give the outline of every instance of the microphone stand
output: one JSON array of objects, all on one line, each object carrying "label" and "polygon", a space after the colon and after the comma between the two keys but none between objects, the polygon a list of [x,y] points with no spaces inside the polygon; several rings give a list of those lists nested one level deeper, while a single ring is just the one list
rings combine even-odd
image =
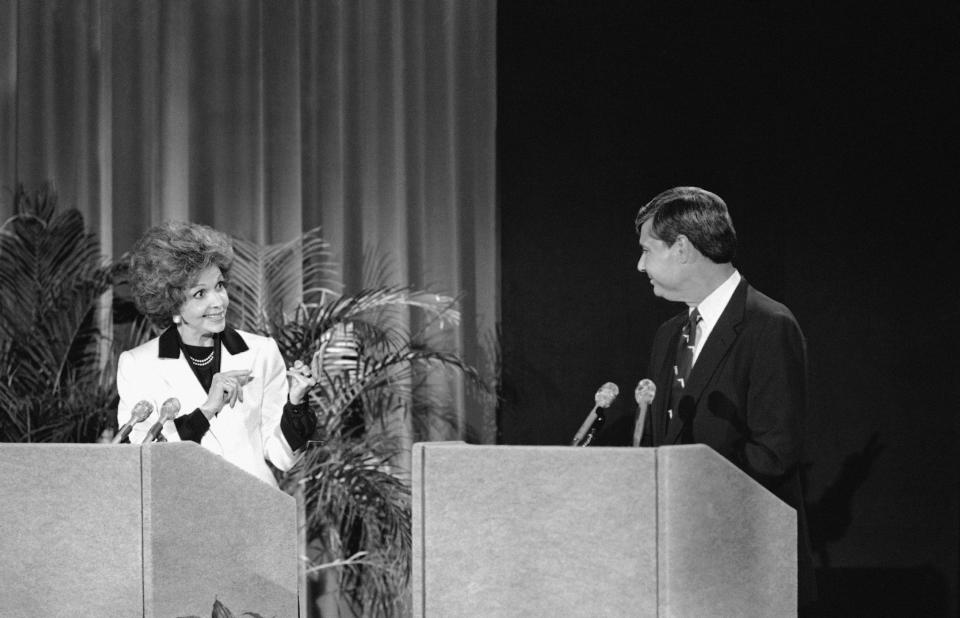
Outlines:
[{"label": "microphone stand", "polygon": [[589,446],[605,421],[605,412],[601,409],[596,410],[596,419],[581,442],[575,445],[581,447]]}]

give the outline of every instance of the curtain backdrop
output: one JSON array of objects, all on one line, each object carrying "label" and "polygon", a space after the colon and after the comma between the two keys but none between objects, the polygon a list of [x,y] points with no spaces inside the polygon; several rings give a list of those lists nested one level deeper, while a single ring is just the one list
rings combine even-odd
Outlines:
[{"label": "curtain backdrop", "polygon": [[[0,0],[0,219],[12,214],[11,193],[17,182],[32,188],[45,181],[54,181],[62,205],[78,208],[113,259],[123,254],[147,227],[167,219],[190,219],[263,244],[285,241],[319,225],[338,256],[347,291],[362,288],[373,255],[389,263],[387,283],[408,283],[462,296],[463,321],[454,342],[468,361],[489,370],[490,354],[481,343],[493,340],[498,311],[495,187],[495,0],[303,0],[142,0]],[[473,403],[456,384],[451,390],[463,412],[457,437],[484,443],[495,440],[494,406]]]}]

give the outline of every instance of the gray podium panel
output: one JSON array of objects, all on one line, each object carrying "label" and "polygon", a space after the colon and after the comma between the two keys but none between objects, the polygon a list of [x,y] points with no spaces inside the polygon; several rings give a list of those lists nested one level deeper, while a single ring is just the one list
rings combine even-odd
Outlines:
[{"label": "gray podium panel", "polygon": [[492,616],[623,616],[656,615],[656,491],[652,451],[598,448],[574,449],[567,447],[488,447],[433,443],[414,446],[414,553],[413,596],[415,616],[459,617]]},{"label": "gray podium panel", "polygon": [[747,618],[753,617],[795,616],[797,612],[797,512],[767,491],[720,455],[702,444],[656,448],[658,469],[659,573],[660,616],[705,616]]},{"label": "gray podium panel", "polygon": [[193,443],[137,445],[0,444],[0,615],[32,617],[89,616],[128,618],[135,615],[162,618],[191,615],[207,616],[217,598],[237,614],[247,611],[280,618],[298,616],[298,540],[296,500]]},{"label": "gray podium panel", "polygon": [[295,499],[195,444],[181,442],[143,446],[144,584],[145,615],[159,618],[188,615],[207,616],[217,598],[236,614],[251,612],[267,616],[298,616],[297,516]]},{"label": "gray podium panel", "polygon": [[142,579],[140,450],[136,448],[112,448],[100,445],[45,444],[1,444],[0,449],[0,614],[5,616],[44,617],[108,616],[127,617],[140,615],[143,610]]},{"label": "gray podium panel", "polygon": [[417,443],[413,452],[413,608],[415,617],[502,616],[786,616],[796,615],[796,513],[705,445],[653,448],[470,446],[460,443]]}]

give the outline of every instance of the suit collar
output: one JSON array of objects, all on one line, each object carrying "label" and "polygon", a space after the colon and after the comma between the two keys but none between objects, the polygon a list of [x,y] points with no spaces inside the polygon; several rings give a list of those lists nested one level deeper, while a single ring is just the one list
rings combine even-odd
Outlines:
[{"label": "suit collar", "polygon": [[180,353],[179,336],[175,326],[171,325],[159,336],[159,358],[180,358]]},{"label": "suit collar", "polygon": [[232,355],[236,355],[249,349],[249,348],[242,336],[235,330],[228,326],[222,333],[220,338],[227,351]]},{"label": "suit collar", "polygon": [[725,310],[743,278],[735,268],[733,273],[712,292],[696,306],[702,319],[700,324],[701,332],[709,335]]},{"label": "suit collar", "polygon": [[[711,377],[735,341],[740,324],[744,321],[747,293],[749,286],[745,278],[741,278],[740,282],[705,343],[691,371],[688,382],[682,397],[685,401],[679,407],[683,410],[688,409],[693,411]],[[682,431],[686,422],[691,422],[692,418],[686,418],[687,414],[679,413],[670,421],[664,444],[675,443]],[[682,319],[677,327],[677,338],[682,327]]]},{"label": "suit collar", "polygon": [[735,340],[739,327],[744,319],[748,285],[746,279],[742,279],[705,343],[698,358],[691,371],[689,383],[687,387],[688,394],[698,399],[709,378],[713,373]]},{"label": "suit collar", "polygon": [[[159,358],[180,358],[180,340],[178,332],[174,324],[165,330],[159,337]],[[234,329],[228,326],[221,334],[219,339],[225,349],[232,355],[235,355],[250,349],[240,334]]]}]

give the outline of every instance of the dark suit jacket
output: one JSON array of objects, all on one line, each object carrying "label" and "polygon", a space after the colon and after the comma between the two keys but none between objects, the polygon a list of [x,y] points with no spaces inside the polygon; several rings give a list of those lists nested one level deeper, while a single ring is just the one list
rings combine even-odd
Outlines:
[{"label": "dark suit jacket", "polygon": [[655,380],[657,389],[648,417],[645,443],[653,446],[698,443],[710,446],[795,509],[798,517],[799,600],[802,605],[815,599],[814,574],[799,474],[806,401],[806,349],[803,334],[788,308],[755,290],[743,278],[705,343],[693,367],[673,419],[668,421],[667,415],[677,343],[687,316],[687,310],[662,325],[655,336],[648,370]]}]

